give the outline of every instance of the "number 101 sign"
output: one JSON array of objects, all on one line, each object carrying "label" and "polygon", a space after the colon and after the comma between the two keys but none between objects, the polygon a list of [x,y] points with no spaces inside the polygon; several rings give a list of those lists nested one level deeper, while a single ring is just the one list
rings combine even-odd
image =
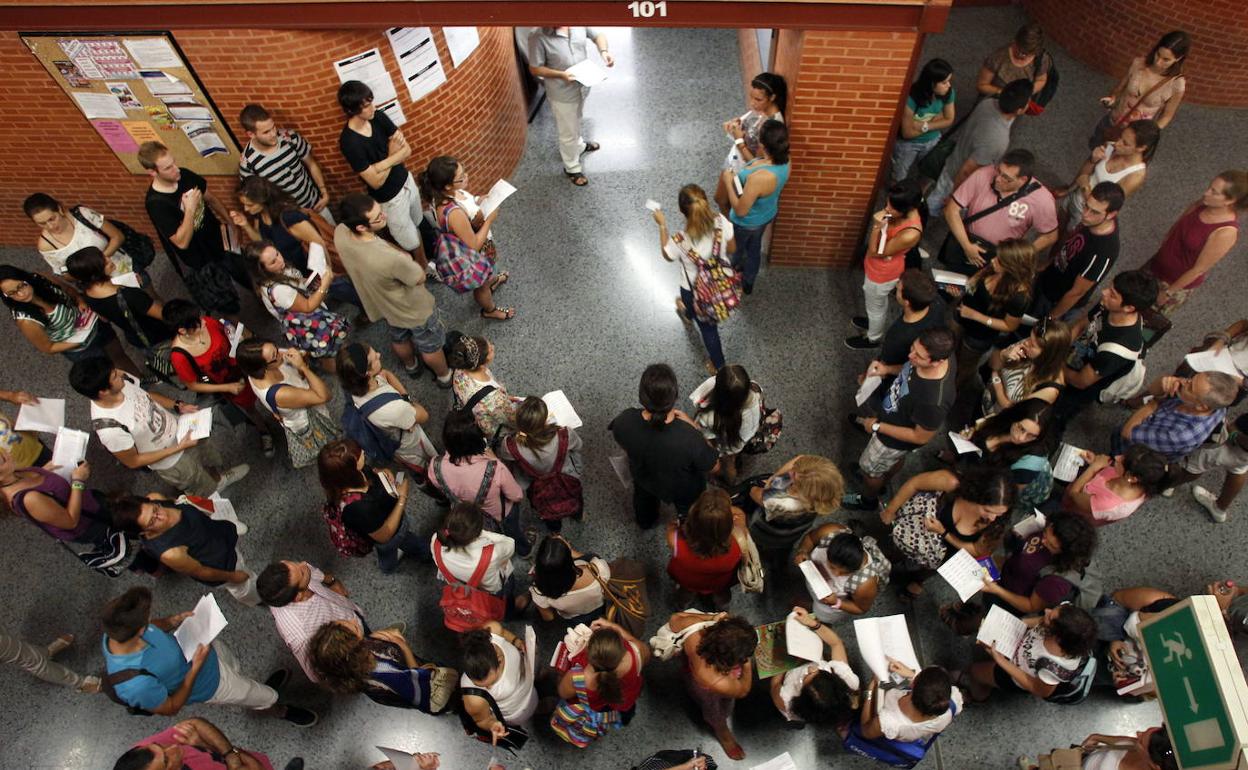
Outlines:
[{"label": "number 101 sign", "polygon": [[667,17],[667,4],[665,0],[635,0],[627,5],[628,8],[634,18],[651,18],[656,17],[663,18]]}]

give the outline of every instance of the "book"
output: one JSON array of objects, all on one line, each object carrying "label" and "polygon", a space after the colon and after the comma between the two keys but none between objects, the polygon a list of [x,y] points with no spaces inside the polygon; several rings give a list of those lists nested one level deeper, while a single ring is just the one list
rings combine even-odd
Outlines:
[{"label": "book", "polygon": [[939,283],[947,285],[963,287],[968,283],[968,276],[956,272],[938,269],[931,270],[933,280]]},{"label": "book", "polygon": [[1027,539],[1036,534],[1041,533],[1047,524],[1047,520],[1045,514],[1034,508],[1034,513],[1019,521],[1013,528],[1013,532],[1020,538]]},{"label": "book", "polygon": [[787,648],[786,621],[782,620],[754,627],[759,641],[754,654],[755,671],[759,679],[767,679],[786,672],[804,664],[805,661],[790,655]]},{"label": "book", "polygon": [[1085,463],[1082,457],[1082,449],[1063,442],[1053,464],[1052,474],[1054,478],[1067,483],[1073,482],[1078,476],[1082,467]]},{"label": "book", "polygon": [[812,596],[820,600],[832,595],[833,590],[816,565],[808,559],[799,564],[799,569],[806,581]]},{"label": "book", "polygon": [[63,426],[57,430],[51,463],[57,466],[55,473],[68,481],[74,469],[85,460],[90,435],[85,432]]},{"label": "book", "polygon": [[853,623],[861,657],[880,682],[900,681],[900,677],[893,676],[889,670],[888,657],[896,660],[917,672],[921,669],[915,653],[904,614],[888,616],[856,619]]}]

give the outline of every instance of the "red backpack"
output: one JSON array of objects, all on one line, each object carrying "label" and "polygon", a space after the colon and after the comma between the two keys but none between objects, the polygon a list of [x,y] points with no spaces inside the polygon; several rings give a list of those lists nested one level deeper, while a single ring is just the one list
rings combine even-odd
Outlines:
[{"label": "red backpack", "polygon": [[374,544],[372,540],[359,534],[345,525],[342,518],[342,513],[345,506],[359,500],[363,495],[358,492],[353,492],[346,495],[336,504],[326,503],[323,509],[323,516],[328,527],[331,541],[340,555],[350,557],[360,557],[365,556],[373,550]]},{"label": "red backpack", "polygon": [[439,571],[446,582],[439,603],[444,615],[444,625],[454,632],[465,632],[480,628],[492,620],[503,620],[507,604],[503,598],[481,590],[479,586],[491,561],[494,548],[492,543],[483,548],[478,564],[467,583],[457,580],[446,567],[442,558],[442,544],[435,538],[433,545],[433,555]]},{"label": "red backpack", "polygon": [[581,517],[583,510],[583,494],[580,480],[562,472],[566,458],[569,441],[567,429],[560,428],[557,434],[558,446],[556,458],[549,473],[540,474],[521,455],[514,436],[506,438],[506,447],[521,470],[532,479],[527,493],[530,504],[541,519],[549,521],[572,517]]}]

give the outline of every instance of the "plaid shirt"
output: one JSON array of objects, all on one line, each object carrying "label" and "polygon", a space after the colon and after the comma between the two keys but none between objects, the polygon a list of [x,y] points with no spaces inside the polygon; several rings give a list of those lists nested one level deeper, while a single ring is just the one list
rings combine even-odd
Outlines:
[{"label": "plaid shirt", "polygon": [[1183,402],[1177,398],[1166,398],[1149,417],[1131,431],[1128,444],[1143,444],[1163,454],[1171,462],[1180,460],[1199,447],[1224,419],[1225,409],[1220,409],[1210,414],[1201,416],[1183,413],[1178,410]]},{"label": "plaid shirt", "polygon": [[323,624],[334,621],[363,619],[361,610],[352,600],[323,585],[324,574],[309,564],[311,573],[309,588],[313,596],[303,601],[293,601],[284,607],[270,607],[279,634],[285,642],[310,681],[317,683],[318,679],[310,664],[308,646],[312,637]]}]

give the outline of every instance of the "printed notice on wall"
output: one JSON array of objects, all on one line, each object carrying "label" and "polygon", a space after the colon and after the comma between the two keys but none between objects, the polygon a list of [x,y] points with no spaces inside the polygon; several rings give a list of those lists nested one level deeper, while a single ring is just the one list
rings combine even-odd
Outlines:
[{"label": "printed notice on wall", "polygon": [[83,113],[89,119],[123,119],[127,117],[126,113],[117,97],[111,93],[85,92],[74,92],[73,96]]},{"label": "printed notice on wall", "polygon": [[479,45],[479,35],[476,27],[443,27],[442,31],[452,60],[453,67],[458,68]]},{"label": "printed notice on wall", "polygon": [[334,67],[341,83],[353,80],[364,82],[372,90],[374,103],[380,105],[398,98],[391,76],[385,67],[379,48],[374,48],[367,51],[335,62]]},{"label": "printed notice on wall", "polygon": [[182,129],[201,156],[206,157],[220,153],[227,153],[228,151],[224,143],[216,132],[212,123],[200,122],[189,122],[180,125]]},{"label": "printed notice on wall", "polygon": [[148,69],[184,67],[184,63],[170,44],[168,40],[162,37],[138,39],[126,39],[123,43],[140,67]]},{"label": "printed notice on wall", "polygon": [[379,106],[378,110],[386,114],[396,127],[401,126],[406,122],[406,118],[397,99]]},{"label": "printed notice on wall", "polygon": [[400,67],[401,76],[406,85],[411,99],[416,102],[446,81],[446,76],[438,55],[431,29],[427,26],[413,28],[389,28],[386,33]]},{"label": "printed notice on wall", "polygon": [[76,67],[78,76],[82,78],[93,79],[104,79],[104,75],[92,59],[83,41],[74,39],[62,39],[57,41],[58,45],[65,53]]}]

